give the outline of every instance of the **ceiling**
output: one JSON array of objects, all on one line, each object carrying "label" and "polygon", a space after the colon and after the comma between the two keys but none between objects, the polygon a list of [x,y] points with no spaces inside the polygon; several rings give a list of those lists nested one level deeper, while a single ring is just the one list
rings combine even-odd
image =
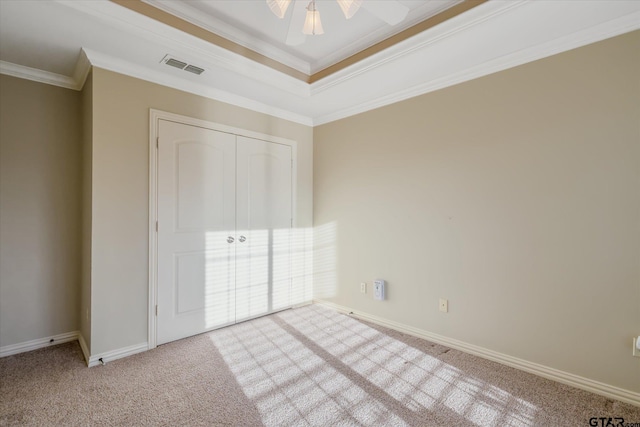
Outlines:
[{"label": "ceiling", "polygon": [[[388,0],[384,1],[374,0],[365,1],[353,17],[347,20],[335,0],[316,0],[316,6],[321,15],[325,34],[318,36],[304,36],[302,29],[309,0],[293,0],[282,19],[273,14],[265,0],[245,1],[221,1],[199,0],[182,1],[168,0],[142,0],[146,3],[194,23],[228,39],[279,61],[306,74],[313,74],[354,54],[462,2],[462,0]],[[406,12],[406,16],[401,22],[391,25],[385,22],[385,12],[393,13],[398,9]],[[287,45],[289,30],[293,39],[294,45]]]},{"label": "ceiling", "polygon": [[[296,11],[305,0],[295,0],[281,20],[271,13],[264,0],[144,0],[0,0],[0,73],[21,77],[78,90],[82,87],[90,65],[114,71],[308,125],[325,123],[515,66],[640,28],[640,2],[633,0],[493,0],[485,1],[431,0],[409,1],[366,0],[353,18],[347,21],[334,0],[317,0],[317,7],[321,14],[325,35],[307,36],[297,46],[285,43],[291,29],[297,27]],[[387,3],[396,3],[407,9],[406,18],[394,26],[385,23],[376,9],[384,8]],[[161,61],[167,54],[206,70],[199,76],[166,65]]]}]

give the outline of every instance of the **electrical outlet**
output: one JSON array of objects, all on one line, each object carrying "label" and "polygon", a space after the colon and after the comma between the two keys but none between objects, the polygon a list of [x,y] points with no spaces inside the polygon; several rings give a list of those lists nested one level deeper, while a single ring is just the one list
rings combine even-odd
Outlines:
[{"label": "electrical outlet", "polygon": [[640,336],[638,337],[634,337],[633,340],[633,353],[632,351],[633,356],[638,357],[640,357],[640,350],[638,342],[639,342],[640,338]]},{"label": "electrical outlet", "polygon": [[360,285],[360,292],[364,294],[366,293],[366,282],[361,282]]},{"label": "electrical outlet", "polygon": [[442,312],[448,312],[448,300],[446,299],[441,299],[443,298],[439,299],[439,310]]}]

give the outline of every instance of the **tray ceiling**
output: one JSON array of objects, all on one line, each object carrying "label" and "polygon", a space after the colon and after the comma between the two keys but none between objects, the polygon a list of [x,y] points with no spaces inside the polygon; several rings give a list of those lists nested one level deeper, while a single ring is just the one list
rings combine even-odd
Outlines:
[{"label": "tray ceiling", "polygon": [[[280,62],[308,75],[315,73],[442,12],[462,2],[462,0],[435,0],[431,1],[417,0],[366,0],[354,16],[347,20],[342,13],[336,0],[316,0],[316,6],[321,15],[325,34],[305,37],[302,33],[305,9],[309,0],[293,0],[282,19],[272,14],[265,0],[239,1],[218,1],[196,0],[185,1],[165,0],[144,0],[144,2]],[[392,10],[398,7],[406,10],[407,15],[402,21],[394,25],[387,24],[379,15],[385,10],[379,11],[384,4]],[[300,44],[294,46],[286,44],[289,31],[300,36],[297,40]]]},{"label": "tray ceiling", "polygon": [[[264,0],[222,0],[218,1],[136,0],[0,0],[0,73],[76,89],[81,89],[90,65],[99,67],[308,125],[318,125],[502,70],[640,28],[640,2],[633,0],[490,0],[485,2],[431,1],[401,1],[409,10],[406,19],[396,26],[390,26],[363,8],[350,20],[346,20],[334,0],[318,0],[325,30],[324,36],[307,37],[303,44],[291,46],[284,43],[293,9],[281,20],[270,12]],[[198,75],[165,65],[162,60],[168,55],[206,71]],[[142,6],[171,18],[168,24],[131,8]],[[383,43],[382,49],[370,51],[375,43]]]}]

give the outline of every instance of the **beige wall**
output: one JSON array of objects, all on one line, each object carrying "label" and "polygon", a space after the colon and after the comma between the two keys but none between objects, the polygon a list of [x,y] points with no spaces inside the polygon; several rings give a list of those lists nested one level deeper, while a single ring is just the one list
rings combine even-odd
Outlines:
[{"label": "beige wall", "polygon": [[91,255],[92,233],[92,171],[93,97],[93,78],[90,72],[81,93],[81,113],[82,131],[81,152],[82,160],[81,207],[81,253],[80,260],[81,264],[79,322],[79,330],[87,346],[87,350],[91,352]]},{"label": "beige wall", "polygon": [[0,76],[0,347],[78,330],[79,249],[80,233],[78,225],[80,217],[80,101],[79,92],[6,76]]},{"label": "beige wall", "polygon": [[[640,333],[640,81],[640,33],[636,32],[314,129],[96,68],[82,93],[0,75],[0,347],[80,329],[94,355],[147,341],[148,243],[148,113],[154,108],[298,141],[298,224],[303,228],[316,225],[315,290],[318,298],[627,389],[640,392],[640,359],[631,358],[630,338]],[[359,292],[359,282],[379,277],[388,280],[388,301],[377,302]],[[449,314],[436,311],[439,296],[450,300]]]},{"label": "beige wall", "polygon": [[[631,356],[631,337],[640,334],[640,82],[640,31],[622,36],[322,126],[314,129],[314,219],[317,246],[314,289],[317,298],[486,348],[633,391],[640,392],[640,359]],[[388,301],[378,302],[359,292],[359,281],[388,280]],[[438,312],[439,297],[449,298],[449,314]]]},{"label": "beige wall", "polygon": [[157,109],[298,141],[297,215],[299,227],[312,227],[312,128],[115,73],[93,68],[93,93],[92,252],[92,355],[146,342],[147,337],[148,271],[149,108]]}]

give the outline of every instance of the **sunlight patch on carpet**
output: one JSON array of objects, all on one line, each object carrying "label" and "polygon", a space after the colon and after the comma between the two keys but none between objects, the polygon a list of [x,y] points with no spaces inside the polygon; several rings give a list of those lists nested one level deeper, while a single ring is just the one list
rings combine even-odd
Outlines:
[{"label": "sunlight patch on carpet", "polygon": [[538,407],[507,392],[439,359],[437,354],[429,354],[408,345],[354,319],[317,307],[304,310],[292,310],[221,331],[211,337],[248,398],[255,404],[264,424],[282,426],[299,424],[301,419],[311,425],[349,424],[371,426],[383,425],[406,426],[415,420],[406,416],[406,409],[412,413],[446,417],[447,412],[479,426],[532,426]]}]

